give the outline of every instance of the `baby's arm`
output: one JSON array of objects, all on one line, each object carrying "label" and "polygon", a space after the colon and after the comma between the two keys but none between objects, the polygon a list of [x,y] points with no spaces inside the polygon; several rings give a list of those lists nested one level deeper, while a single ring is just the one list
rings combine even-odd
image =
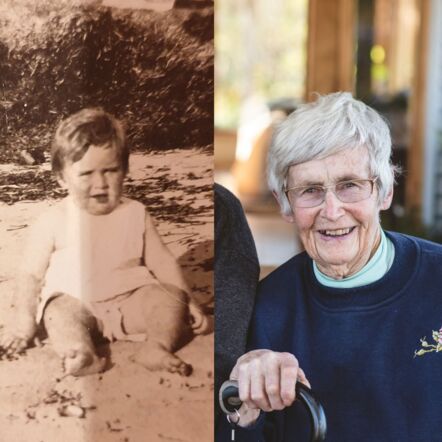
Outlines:
[{"label": "baby's arm", "polygon": [[0,338],[0,346],[9,353],[19,352],[25,349],[30,341],[35,335],[37,327],[36,320],[36,314],[39,296],[43,282],[44,277],[54,245],[53,234],[54,223],[52,221],[50,216],[45,214],[38,219],[30,228],[27,243],[23,253],[13,298],[13,307],[7,322]]},{"label": "baby's arm", "polygon": [[151,270],[156,277],[161,283],[174,285],[188,294],[190,300],[189,305],[190,314],[192,318],[192,327],[195,333],[201,334],[209,331],[210,327],[207,317],[193,301],[189,295],[190,291],[188,286],[184,278],[180,267],[174,256],[163,242],[148,212],[146,210],[144,247],[144,258],[145,264],[149,270]]}]

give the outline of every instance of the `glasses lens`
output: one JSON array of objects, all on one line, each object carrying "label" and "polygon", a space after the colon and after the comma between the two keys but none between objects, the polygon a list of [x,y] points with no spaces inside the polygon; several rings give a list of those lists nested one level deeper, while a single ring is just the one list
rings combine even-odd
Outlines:
[{"label": "glasses lens", "polygon": [[372,190],[372,180],[357,180],[355,181],[349,181],[338,183],[336,184],[335,193],[338,198],[343,202],[348,202],[348,203],[361,201],[368,198],[371,194]]},{"label": "glasses lens", "polygon": [[[353,181],[346,181],[338,183],[335,186],[334,193],[340,201],[347,203],[354,203],[369,198],[373,189],[373,180],[355,180]],[[311,186],[309,187],[302,187],[291,189],[287,193],[289,200],[293,206],[301,208],[310,208],[322,204],[325,198],[326,189],[330,189],[330,186],[325,187],[319,186]]]},{"label": "glasses lens", "polygon": [[294,206],[304,208],[313,207],[321,204],[324,198],[325,191],[323,187],[317,186],[313,186],[309,187],[304,187],[296,189],[289,191],[289,199],[291,196],[291,201],[293,201]]}]

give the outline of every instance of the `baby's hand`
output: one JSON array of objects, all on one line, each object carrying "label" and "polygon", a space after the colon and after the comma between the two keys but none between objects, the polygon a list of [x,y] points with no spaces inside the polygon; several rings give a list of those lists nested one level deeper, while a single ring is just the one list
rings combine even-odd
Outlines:
[{"label": "baby's hand", "polygon": [[28,340],[16,335],[13,333],[6,331],[1,334],[0,341],[0,346],[4,352],[8,355],[19,353],[26,349],[28,344]]},{"label": "baby's hand", "polygon": [[26,318],[13,325],[9,325],[0,333],[0,346],[6,354],[13,354],[20,353],[27,348],[30,341],[34,336],[36,332],[36,325],[33,318]]},{"label": "baby's hand", "polygon": [[189,305],[189,308],[191,320],[191,325],[192,329],[195,334],[210,334],[213,330],[213,321],[208,316],[204,314],[199,307],[195,305],[191,302]]}]

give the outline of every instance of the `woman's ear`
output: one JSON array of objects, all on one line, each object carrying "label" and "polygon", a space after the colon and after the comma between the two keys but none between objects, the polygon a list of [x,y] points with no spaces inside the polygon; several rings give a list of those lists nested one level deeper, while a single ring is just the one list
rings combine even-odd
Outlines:
[{"label": "woman's ear", "polygon": [[293,212],[292,212],[289,214],[288,215],[283,212],[283,207],[282,203],[279,198],[276,192],[274,191],[272,191],[272,193],[275,198],[276,199],[281,210],[281,215],[283,219],[287,222],[292,223],[294,223],[294,219]]},{"label": "woman's ear", "polygon": [[282,218],[287,222],[289,223],[293,223],[295,222],[293,213],[291,213],[288,215],[284,213],[281,213]]},{"label": "woman's ear", "polygon": [[390,208],[392,202],[394,190],[393,192],[393,186],[392,186],[385,197],[381,203],[380,208],[382,210],[386,210]]}]

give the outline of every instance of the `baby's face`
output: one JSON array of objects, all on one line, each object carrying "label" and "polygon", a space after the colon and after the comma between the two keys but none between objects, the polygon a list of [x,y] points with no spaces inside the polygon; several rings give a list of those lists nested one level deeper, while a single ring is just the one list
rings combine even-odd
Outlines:
[{"label": "baby's face", "polygon": [[125,175],[117,150],[114,146],[107,148],[94,146],[90,146],[88,150],[83,157],[79,161],[72,163],[67,163],[63,169],[62,178],[62,182],[68,190],[75,203],[82,209],[93,215],[102,215],[110,213],[119,205],[122,191],[123,180]]}]

